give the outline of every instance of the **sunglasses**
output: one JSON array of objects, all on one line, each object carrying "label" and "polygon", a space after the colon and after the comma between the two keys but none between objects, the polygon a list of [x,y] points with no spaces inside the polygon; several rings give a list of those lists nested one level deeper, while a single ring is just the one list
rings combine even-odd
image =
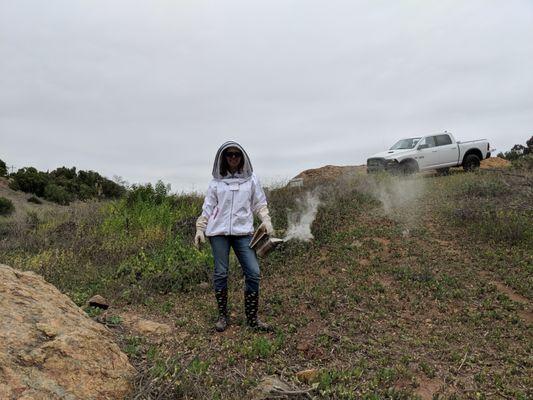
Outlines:
[{"label": "sunglasses", "polygon": [[228,151],[230,152],[226,152],[225,155],[228,158],[238,158],[242,157],[242,153],[238,152]]}]

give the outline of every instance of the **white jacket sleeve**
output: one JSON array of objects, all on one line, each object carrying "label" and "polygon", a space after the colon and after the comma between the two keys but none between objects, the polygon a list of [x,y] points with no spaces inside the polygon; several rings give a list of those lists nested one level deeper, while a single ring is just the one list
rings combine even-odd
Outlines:
[{"label": "white jacket sleeve", "polygon": [[211,215],[215,207],[217,206],[218,202],[216,188],[216,182],[213,180],[210,184],[207,191],[202,208],[202,216],[209,218]]},{"label": "white jacket sleeve", "polygon": [[267,201],[266,196],[262,188],[258,178],[254,174],[252,177],[252,197],[251,206],[253,213],[258,214],[259,210],[267,206]]}]

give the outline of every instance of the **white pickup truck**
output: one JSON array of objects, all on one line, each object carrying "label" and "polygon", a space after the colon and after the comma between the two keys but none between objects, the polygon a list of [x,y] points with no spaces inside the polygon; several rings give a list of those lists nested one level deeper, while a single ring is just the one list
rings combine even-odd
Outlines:
[{"label": "white pickup truck", "polygon": [[446,131],[442,133],[401,139],[387,151],[378,153],[367,159],[367,173],[382,171],[400,172],[406,174],[414,173],[418,171],[435,170],[440,174],[447,174],[450,167],[462,166],[466,172],[478,169],[481,160],[491,157],[489,142],[484,139],[464,142],[456,141],[452,134]]}]

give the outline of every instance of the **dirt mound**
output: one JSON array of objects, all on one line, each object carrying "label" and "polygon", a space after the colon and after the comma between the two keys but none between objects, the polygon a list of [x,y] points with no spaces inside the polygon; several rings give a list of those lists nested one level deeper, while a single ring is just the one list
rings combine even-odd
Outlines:
[{"label": "dirt mound", "polygon": [[492,157],[481,161],[480,168],[490,169],[494,168],[496,169],[503,168],[507,168],[511,166],[511,162],[505,159],[498,157]]},{"label": "dirt mound", "polygon": [[[292,179],[303,178],[304,181],[329,180],[334,180],[344,175],[351,174],[362,173],[366,173],[366,165],[352,166],[343,166],[327,165],[319,168],[309,169],[302,172]],[[501,169],[510,167],[511,163],[509,161],[499,157],[492,157],[481,162],[480,168],[489,169]]]},{"label": "dirt mound", "polygon": [[309,169],[302,172],[294,178],[302,178],[306,181],[311,180],[332,180],[336,179],[345,174],[361,173],[366,171],[366,166],[341,166],[327,165],[322,167],[313,169]]},{"label": "dirt mound", "polygon": [[31,272],[22,272],[0,264],[0,319],[2,326],[0,333],[0,398],[5,399],[121,399],[126,397],[131,391],[130,381],[135,372],[127,357],[111,339],[111,334],[102,326],[93,321],[67,297],[41,277]]}]

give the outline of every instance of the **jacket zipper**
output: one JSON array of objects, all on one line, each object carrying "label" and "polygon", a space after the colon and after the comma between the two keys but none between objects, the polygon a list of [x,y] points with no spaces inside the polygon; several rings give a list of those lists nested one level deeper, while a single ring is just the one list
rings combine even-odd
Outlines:
[{"label": "jacket zipper", "polygon": [[232,191],[232,197],[231,206],[230,219],[229,234],[232,235],[232,227],[233,211],[234,197],[235,191]]}]

